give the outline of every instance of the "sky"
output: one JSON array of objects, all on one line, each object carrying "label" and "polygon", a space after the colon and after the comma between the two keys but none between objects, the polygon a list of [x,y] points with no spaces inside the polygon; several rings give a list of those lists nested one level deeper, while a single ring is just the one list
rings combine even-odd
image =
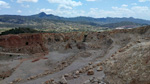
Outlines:
[{"label": "sky", "polygon": [[150,20],[150,0],[0,0],[0,15],[5,15],[3,14],[12,15],[32,15],[37,14],[41,12],[45,12],[47,14],[51,14],[59,16],[67,17],[71,17],[84,16],[97,18],[110,17],[131,17],[143,19]]}]

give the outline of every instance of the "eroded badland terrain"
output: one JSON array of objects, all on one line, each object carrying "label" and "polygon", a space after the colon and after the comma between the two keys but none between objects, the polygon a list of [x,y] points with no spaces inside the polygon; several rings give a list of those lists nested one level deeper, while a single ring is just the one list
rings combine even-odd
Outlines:
[{"label": "eroded badland terrain", "polygon": [[129,29],[116,30],[101,32],[90,32],[86,33],[82,32],[68,33],[48,33],[26,34],[22,34],[12,35],[12,34],[0,36],[0,84],[150,84],[150,26],[146,26],[141,28]]}]

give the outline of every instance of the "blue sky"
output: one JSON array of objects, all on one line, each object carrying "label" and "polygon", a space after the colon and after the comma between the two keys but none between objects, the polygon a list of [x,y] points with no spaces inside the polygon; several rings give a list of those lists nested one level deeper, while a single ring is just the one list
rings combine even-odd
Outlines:
[{"label": "blue sky", "polygon": [[144,19],[150,20],[150,0],[0,0],[0,15],[6,14],[13,15],[31,15],[36,14],[42,12],[44,12],[48,14],[52,14],[65,17],[71,17],[82,16],[86,16],[98,18],[107,17],[132,17]]}]

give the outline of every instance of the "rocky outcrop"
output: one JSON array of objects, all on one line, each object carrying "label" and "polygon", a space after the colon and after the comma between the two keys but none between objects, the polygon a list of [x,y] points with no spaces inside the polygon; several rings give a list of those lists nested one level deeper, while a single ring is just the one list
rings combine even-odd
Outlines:
[{"label": "rocky outcrop", "polygon": [[107,82],[110,84],[150,84],[150,74],[149,76],[150,72],[150,42],[144,42],[142,43],[136,43],[131,47],[126,47],[125,50],[120,52],[116,54],[108,60],[109,61],[104,62],[105,70],[104,70],[106,75],[105,80]]},{"label": "rocky outcrop", "polygon": [[47,52],[48,50],[45,46],[43,39],[42,34],[21,34],[17,35],[8,35],[0,36],[0,47],[2,47],[2,51],[4,52],[8,52],[23,53],[33,54],[36,53]]},{"label": "rocky outcrop", "polygon": [[132,30],[130,29],[117,30],[101,32],[87,32],[89,33],[81,32],[63,33],[46,33],[28,34],[9,35],[6,35],[0,36],[0,48],[2,52],[28,53],[31,54],[45,52],[54,51],[58,51],[72,49],[83,49],[81,50],[90,49],[107,49],[113,43],[114,43],[113,39],[116,39],[117,43],[122,46],[124,46],[134,39],[128,35],[138,35],[145,36],[145,38],[149,39],[149,26],[147,26],[145,27],[133,29]]}]

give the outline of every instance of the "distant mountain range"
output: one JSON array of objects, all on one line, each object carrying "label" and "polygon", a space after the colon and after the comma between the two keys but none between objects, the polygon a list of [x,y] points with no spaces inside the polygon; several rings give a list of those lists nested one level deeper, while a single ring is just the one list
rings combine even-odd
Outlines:
[{"label": "distant mountain range", "polygon": [[135,23],[144,24],[150,24],[150,21],[149,20],[137,19],[132,17],[128,18],[123,17],[125,18],[113,18],[109,17],[105,18],[99,18],[85,17],[83,16],[71,18],[67,18],[56,16],[51,14],[47,15],[46,13],[42,12],[36,15],[31,15],[34,17],[42,18],[56,20],[63,20],[68,21],[83,22],[91,22],[101,24],[114,23],[123,22],[121,21],[126,21],[127,23],[127,21]]},{"label": "distant mountain range", "polygon": [[65,27],[77,28],[81,28],[85,26],[85,28],[96,27],[104,27],[113,28],[125,26],[128,27],[135,27],[147,25],[150,25],[150,21],[149,20],[137,19],[132,17],[128,18],[113,18],[109,17],[105,18],[100,18],[84,17],[82,16],[78,17],[68,18],[56,16],[51,14],[47,14],[43,12],[41,12],[41,13],[29,16],[12,15],[0,15],[0,27],[3,28],[18,27],[22,27],[39,28],[51,28],[53,29],[60,28],[60,26]]}]

